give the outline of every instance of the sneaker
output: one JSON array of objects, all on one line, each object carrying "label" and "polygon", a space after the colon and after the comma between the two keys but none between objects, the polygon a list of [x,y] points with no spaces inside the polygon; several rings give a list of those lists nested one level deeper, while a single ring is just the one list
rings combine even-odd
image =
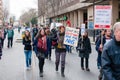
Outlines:
[{"label": "sneaker", "polygon": [[43,73],[40,73],[40,77],[43,77]]},{"label": "sneaker", "polygon": [[29,67],[27,67],[26,70],[28,71],[32,68]]}]

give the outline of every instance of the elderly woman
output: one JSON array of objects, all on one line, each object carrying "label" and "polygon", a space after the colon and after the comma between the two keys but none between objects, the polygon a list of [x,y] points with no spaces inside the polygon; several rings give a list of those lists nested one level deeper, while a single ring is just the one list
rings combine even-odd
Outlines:
[{"label": "elderly woman", "polygon": [[114,38],[111,40],[106,44],[104,46],[102,54],[102,59],[101,57],[102,63],[102,68],[103,74],[104,76],[102,80],[120,80],[120,22],[116,22],[118,23],[115,23],[113,27],[114,29]]}]

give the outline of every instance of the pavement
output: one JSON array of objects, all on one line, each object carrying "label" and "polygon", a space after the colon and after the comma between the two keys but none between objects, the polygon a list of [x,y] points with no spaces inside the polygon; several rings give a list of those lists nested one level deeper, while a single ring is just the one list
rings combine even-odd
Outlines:
[{"label": "pavement", "polygon": [[95,50],[95,45],[92,45],[92,53],[91,53],[89,62],[90,72],[85,71],[81,70],[80,63],[80,58],[78,57],[78,53],[77,53],[74,48],[72,53],[67,53],[66,60],[65,77],[66,78],[61,77],[60,68],[58,72],[55,71],[55,54],[53,49],[52,52],[52,59],[51,61],[46,59],[45,61],[44,72],[44,77],[42,78],[39,77],[38,60],[33,51],[32,58],[32,69],[28,71],[26,70],[25,63],[24,46],[22,44],[20,40],[21,40],[21,34],[19,34],[18,35],[17,30],[15,30],[14,44],[12,48],[8,49],[7,46],[7,40],[5,40],[5,45],[3,49],[3,53],[2,60],[0,60],[0,80],[97,80],[99,72],[97,68],[97,54]]}]

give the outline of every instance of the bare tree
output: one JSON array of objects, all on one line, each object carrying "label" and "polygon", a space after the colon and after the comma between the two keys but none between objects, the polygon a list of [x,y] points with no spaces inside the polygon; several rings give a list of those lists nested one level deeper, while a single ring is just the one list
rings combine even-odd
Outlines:
[{"label": "bare tree", "polygon": [[3,16],[4,20],[7,20],[9,16],[9,12],[7,8],[5,7],[3,10]]},{"label": "bare tree", "polygon": [[60,4],[62,0],[47,0],[50,5],[50,7],[52,11],[50,11],[54,14],[51,16],[58,16],[60,8]]},{"label": "bare tree", "polygon": [[29,23],[32,19],[33,18],[37,17],[37,13],[36,9],[30,9],[29,11],[25,11],[20,17],[20,19],[22,23]]}]

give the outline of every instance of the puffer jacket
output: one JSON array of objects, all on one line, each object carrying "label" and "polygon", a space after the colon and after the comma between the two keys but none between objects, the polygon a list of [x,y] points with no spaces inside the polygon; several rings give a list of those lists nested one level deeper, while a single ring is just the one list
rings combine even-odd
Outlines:
[{"label": "puffer jacket", "polygon": [[102,67],[104,78],[103,76],[104,79],[102,80],[120,80],[120,42],[117,42],[114,37],[110,42],[107,43],[109,44],[105,44],[104,47],[102,54]]}]

